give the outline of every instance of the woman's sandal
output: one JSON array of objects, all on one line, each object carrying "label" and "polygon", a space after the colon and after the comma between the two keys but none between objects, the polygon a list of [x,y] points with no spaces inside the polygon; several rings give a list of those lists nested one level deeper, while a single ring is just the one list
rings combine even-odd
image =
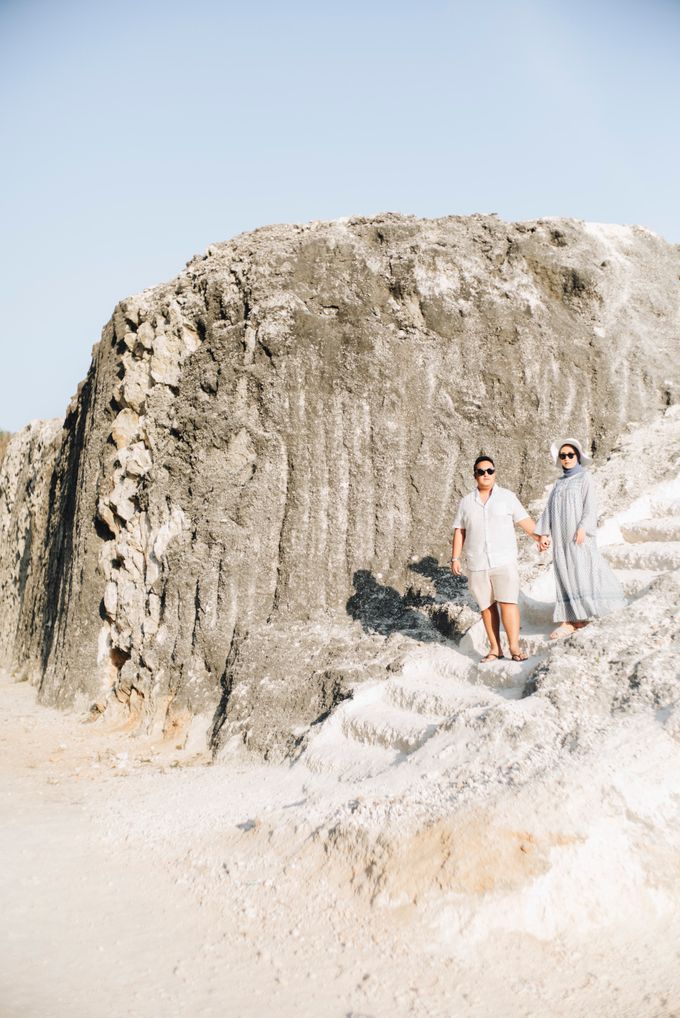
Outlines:
[{"label": "woman's sandal", "polygon": [[528,660],[528,655],[527,655],[521,651],[515,653],[511,653],[511,660],[518,662],[522,662]]},{"label": "woman's sandal", "polygon": [[504,659],[504,655],[497,653],[490,652],[480,660],[480,664],[489,663],[495,660],[499,660]]},{"label": "woman's sandal", "polygon": [[558,628],[551,633],[549,638],[552,640],[556,640],[563,638],[576,632],[577,627],[568,622],[566,622],[561,624]]}]

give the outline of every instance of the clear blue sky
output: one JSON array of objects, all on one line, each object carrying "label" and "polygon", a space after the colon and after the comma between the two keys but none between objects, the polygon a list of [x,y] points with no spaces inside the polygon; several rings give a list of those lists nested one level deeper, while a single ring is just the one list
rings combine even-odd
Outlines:
[{"label": "clear blue sky", "polygon": [[673,242],[680,242],[680,61],[680,2],[676,0],[521,0],[306,2],[130,0],[0,0],[0,135],[3,149],[0,218],[1,321],[0,428],[15,430],[32,418],[60,415],[88,367],[91,348],[118,299],[172,277],[196,251],[258,225],[392,211],[428,216],[494,211],[511,220],[554,215],[646,225]]}]

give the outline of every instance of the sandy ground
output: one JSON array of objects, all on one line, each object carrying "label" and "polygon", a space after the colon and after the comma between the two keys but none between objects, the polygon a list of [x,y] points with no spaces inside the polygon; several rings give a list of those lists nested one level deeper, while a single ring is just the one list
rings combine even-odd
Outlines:
[{"label": "sandy ground", "polygon": [[669,912],[630,915],[630,922],[590,929],[576,942],[558,938],[547,941],[511,932],[467,943],[464,936],[451,939],[451,902],[442,900],[442,909],[382,908],[349,890],[345,868],[325,865],[323,852],[309,840],[321,799],[328,811],[347,791],[305,781],[298,771],[238,761],[213,766],[171,746],[154,746],[124,732],[109,732],[36,704],[34,689],[4,677],[0,683],[1,720],[0,737],[2,860],[0,892],[3,919],[0,934],[0,1013],[5,1017],[203,1015],[364,1018],[381,1016],[594,1015],[639,1018],[680,1016],[680,924]]}]

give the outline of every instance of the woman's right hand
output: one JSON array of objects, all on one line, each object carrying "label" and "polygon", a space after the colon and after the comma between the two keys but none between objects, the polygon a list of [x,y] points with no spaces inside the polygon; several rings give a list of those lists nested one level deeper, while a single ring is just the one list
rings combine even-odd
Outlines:
[{"label": "woman's right hand", "polygon": [[454,575],[460,576],[462,572],[461,564],[460,560],[454,560],[451,564],[451,570]]},{"label": "woman's right hand", "polygon": [[540,537],[538,544],[539,551],[543,552],[548,550],[550,546],[550,538],[545,535]]}]

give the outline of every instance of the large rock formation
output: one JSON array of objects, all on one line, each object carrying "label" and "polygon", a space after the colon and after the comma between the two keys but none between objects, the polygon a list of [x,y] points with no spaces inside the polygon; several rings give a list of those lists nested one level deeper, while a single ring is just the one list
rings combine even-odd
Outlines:
[{"label": "large rock formation", "polygon": [[557,220],[507,224],[494,217],[453,217],[431,221],[385,214],[374,218],[265,228],[208,249],[172,281],[119,304],[94,351],[91,368],[69,408],[62,427],[33,425],[13,439],[0,476],[0,591],[3,601],[0,651],[11,668],[25,671],[49,703],[85,702],[98,713],[117,708],[175,731],[197,715],[214,716],[214,731],[236,732],[264,750],[288,751],[306,726],[344,697],[363,660],[379,673],[392,664],[411,632],[435,640],[443,622],[411,607],[427,607],[427,585],[451,583],[436,562],[447,558],[454,504],[470,483],[470,462],[481,449],[496,456],[501,481],[530,499],[541,491],[550,473],[545,449],[551,437],[564,430],[582,435],[604,459],[628,420],[649,420],[677,399],[679,380],[680,251],[646,230]]}]

